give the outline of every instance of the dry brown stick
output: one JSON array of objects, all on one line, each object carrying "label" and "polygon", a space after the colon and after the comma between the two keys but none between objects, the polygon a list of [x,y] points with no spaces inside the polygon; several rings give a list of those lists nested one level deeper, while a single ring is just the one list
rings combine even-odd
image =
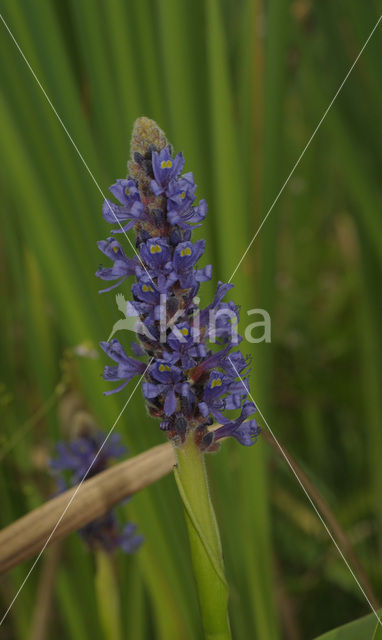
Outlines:
[{"label": "dry brown stick", "polygon": [[[282,444],[282,449],[290,464],[294,471],[326,522],[338,544],[344,553],[350,560],[359,581],[370,602],[375,609],[379,609],[380,605],[367,576],[363,568],[347,535],[343,529],[326,501],[317,489],[308,476],[300,467]],[[270,433],[263,429],[262,435],[283,460],[284,456],[280,447]]]},{"label": "dry brown stick", "polygon": [[[4,529],[0,533],[0,574],[41,551],[49,540],[49,544],[64,537],[105,514],[112,506],[156,481],[170,472],[175,464],[175,457],[173,449],[169,442],[155,447],[127,461],[120,463],[84,482],[79,489],[73,488],[50,500]],[[62,516],[56,530],[55,527]]]}]

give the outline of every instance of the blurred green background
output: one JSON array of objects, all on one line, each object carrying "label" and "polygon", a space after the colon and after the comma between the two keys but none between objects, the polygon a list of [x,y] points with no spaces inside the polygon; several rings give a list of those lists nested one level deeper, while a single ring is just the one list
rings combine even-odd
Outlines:
[{"label": "blurred green background", "polygon": [[[214,282],[203,287],[203,300],[211,296],[217,281],[228,279],[380,15],[381,4],[373,1],[245,0],[6,0],[0,4],[5,19],[104,193],[116,178],[125,176],[132,123],[141,114],[155,119],[186,158],[186,169],[194,172],[199,198],[206,197],[210,211],[199,236],[207,239],[206,261],[214,264]],[[381,301],[382,249],[381,185],[382,33],[379,27],[233,279],[244,321],[247,308],[265,308],[272,316],[272,344],[247,345],[253,356],[252,391],[273,430],[321,491],[351,540],[377,595],[382,596],[382,426]],[[56,441],[65,435],[59,417],[63,382],[77,393],[103,429],[110,428],[128,394],[103,398],[102,357],[80,357],[78,345],[87,344],[98,353],[97,341],[106,339],[119,316],[112,292],[99,297],[100,282],[93,275],[102,258],[95,244],[110,232],[101,215],[102,198],[3,25],[0,25],[1,77],[0,120],[1,162],[1,221],[0,524],[4,526],[50,497],[53,488],[45,467]],[[219,454],[208,458],[212,491],[220,524],[231,598],[230,611],[235,639],[305,640],[370,611],[368,605],[285,463],[261,440],[250,450],[227,442]],[[202,637],[181,503],[171,476],[136,496],[124,509],[146,538],[145,546],[133,557],[117,556],[125,638],[191,639]],[[77,534],[66,540],[47,584],[47,553],[23,588],[0,632],[4,640],[31,640],[44,586],[51,595],[51,618],[46,638],[102,640],[94,588],[94,561]],[[141,394],[137,393],[118,425],[132,455],[164,440],[157,424],[145,414]],[[0,579],[0,601],[4,612],[30,568],[29,561]]]}]

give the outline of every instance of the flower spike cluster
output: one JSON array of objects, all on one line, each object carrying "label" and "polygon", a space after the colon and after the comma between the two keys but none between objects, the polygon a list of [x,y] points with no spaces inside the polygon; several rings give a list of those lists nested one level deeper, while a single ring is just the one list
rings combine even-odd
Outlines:
[{"label": "flower spike cluster", "polygon": [[[98,431],[84,435],[68,442],[61,441],[57,443],[56,448],[57,456],[50,461],[50,469],[57,482],[59,493],[77,485],[85,478],[91,478],[107,468],[111,460],[118,458],[126,452],[125,448],[120,442],[120,434],[112,434],[105,443],[106,434]],[[110,510],[102,517],[88,524],[79,531],[90,548],[94,549],[100,548],[109,553],[119,548],[126,553],[133,553],[141,544],[143,540],[142,536],[136,534],[136,525],[132,523],[127,523],[120,529],[114,510]]]},{"label": "flower spike cluster", "polygon": [[[174,154],[164,134],[153,120],[139,117],[134,126],[131,145],[131,158],[128,164],[129,177],[119,180],[109,189],[120,204],[105,200],[102,213],[106,221],[117,226],[110,233],[115,234],[134,229],[136,236],[136,256],[128,257],[114,235],[99,243],[99,248],[112,262],[112,266],[99,268],[96,275],[113,283],[105,292],[121,285],[128,276],[136,276],[131,288],[132,300],[127,303],[126,316],[136,316],[138,341],[131,345],[135,357],[129,356],[117,339],[101,343],[101,347],[115,363],[105,368],[104,379],[121,383],[107,394],[119,391],[136,375],[144,375],[143,392],[150,415],[160,419],[160,427],[174,443],[180,445],[191,431],[201,451],[216,451],[220,439],[231,436],[246,446],[253,444],[259,432],[255,418],[248,419],[256,410],[255,405],[247,400],[248,392],[249,358],[244,356],[236,348],[241,339],[236,330],[240,311],[233,302],[223,302],[224,298],[233,285],[219,282],[214,300],[205,309],[199,310],[197,294],[201,283],[211,278],[211,264],[200,268],[196,265],[206,249],[204,240],[192,242],[192,230],[200,226],[207,213],[206,200],[195,203],[196,187],[192,172],[183,173],[184,161],[182,153]],[[227,417],[226,412],[239,411],[239,417]],[[209,429],[216,420],[221,426],[216,429]]]}]

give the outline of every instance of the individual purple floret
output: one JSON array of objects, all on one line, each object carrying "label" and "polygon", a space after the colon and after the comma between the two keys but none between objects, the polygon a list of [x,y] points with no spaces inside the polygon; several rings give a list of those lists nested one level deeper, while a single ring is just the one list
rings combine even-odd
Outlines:
[{"label": "individual purple floret", "polygon": [[115,366],[106,366],[104,372],[104,379],[111,381],[118,381],[123,380],[123,384],[117,388],[106,392],[107,395],[118,392],[123,389],[132,378],[136,375],[143,374],[146,368],[145,364],[127,355],[120,344],[115,338],[109,342],[101,342],[100,345],[107,355],[117,363]]},{"label": "individual purple floret", "polygon": [[[257,410],[254,404],[248,401],[250,362],[237,348],[242,339],[238,334],[239,308],[231,301],[225,301],[225,297],[232,288],[232,284],[219,282],[213,302],[200,311],[197,296],[201,283],[211,279],[212,266],[197,267],[205,249],[205,240],[192,240],[193,229],[200,226],[207,213],[207,201],[195,202],[196,187],[192,171],[183,173],[184,161],[182,153],[174,154],[164,134],[152,120],[140,117],[134,125],[127,179],[119,180],[109,189],[121,204],[104,203],[104,218],[115,226],[127,222],[126,228],[135,228],[137,256],[128,258],[118,243],[110,238],[98,247],[113,261],[113,266],[100,268],[96,275],[105,280],[119,280],[111,288],[123,283],[129,275],[135,276],[125,314],[137,317],[136,331],[140,347],[145,355],[139,360],[128,356],[118,340],[101,343],[102,348],[117,364],[105,367],[104,378],[108,381],[122,381],[122,386],[105,393],[121,390],[134,375],[143,376],[143,392],[150,415],[160,419],[160,427],[176,445],[181,445],[191,432],[202,451],[216,451],[222,438],[233,437],[245,446],[253,445],[259,432],[256,421],[248,418]],[[222,426],[210,429],[214,420]],[[134,356],[140,353],[134,345]],[[239,412],[239,417],[228,413]]]},{"label": "individual purple floret", "polygon": [[150,184],[151,190],[156,196],[164,192],[171,182],[178,177],[184,166],[184,159],[182,153],[178,153],[174,159],[172,156],[170,147],[166,147],[158,152],[155,150],[152,151],[152,170],[154,177]]},{"label": "individual purple floret", "polygon": [[[111,434],[105,443],[106,434],[98,431],[91,434],[84,435],[68,442],[58,442],[56,446],[56,457],[50,461],[50,470],[56,481],[60,492],[64,491],[79,484],[84,478],[88,479],[103,471],[108,467],[111,460],[116,459],[126,453],[126,448],[121,444],[119,433]],[[112,552],[119,547],[126,553],[132,553],[140,546],[143,540],[142,536],[136,534],[136,524],[128,523],[121,527],[117,520],[115,510],[111,510],[103,516],[80,529],[80,533],[90,548],[101,548],[105,551]]]},{"label": "individual purple floret", "polygon": [[240,415],[236,420],[226,422],[214,432],[215,440],[216,441],[222,438],[230,436],[235,438],[242,444],[248,446],[255,442],[260,432],[256,419],[245,420],[256,411],[255,405],[251,402],[245,402]]}]

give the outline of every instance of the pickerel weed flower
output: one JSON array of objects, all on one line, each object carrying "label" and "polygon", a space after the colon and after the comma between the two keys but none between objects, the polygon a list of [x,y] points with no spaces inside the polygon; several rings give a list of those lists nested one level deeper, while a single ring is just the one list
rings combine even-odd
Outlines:
[{"label": "pickerel weed flower", "polygon": [[[201,283],[211,278],[211,264],[199,269],[197,265],[205,250],[205,240],[192,241],[192,230],[200,226],[207,213],[207,204],[204,199],[195,205],[195,185],[192,172],[183,173],[184,161],[182,153],[174,154],[164,134],[152,120],[139,117],[134,126],[131,144],[131,157],[128,164],[129,176],[116,182],[110,190],[120,204],[106,200],[103,206],[103,215],[106,221],[117,226],[111,234],[134,229],[136,236],[136,255],[128,258],[119,242],[113,236],[99,243],[99,248],[112,262],[112,266],[98,269],[97,276],[114,283],[105,292],[121,285],[128,276],[136,276],[131,288],[132,300],[127,304],[126,315],[136,316],[138,343],[131,343],[135,357],[128,356],[118,340],[100,343],[102,348],[115,364],[105,368],[104,380],[120,382],[119,387],[105,393],[120,391],[135,375],[144,375],[143,392],[149,413],[161,420],[160,427],[175,444],[181,444],[189,432],[193,431],[199,448],[204,451],[217,450],[220,438],[232,436],[245,446],[253,444],[259,432],[255,418],[248,419],[256,410],[255,405],[247,400],[250,359],[235,348],[241,340],[236,331],[240,309],[232,302],[222,302],[232,285],[219,282],[214,300],[208,307],[199,311],[197,294]],[[239,417],[232,419],[225,416],[225,411],[240,410]],[[215,419],[221,426],[214,430],[209,430]],[[145,361],[138,358],[146,355]]]},{"label": "pickerel weed flower", "polygon": [[[60,441],[56,446],[57,456],[50,461],[50,471],[56,480],[59,492],[78,485],[85,477],[90,478],[106,469],[112,459],[117,459],[126,452],[126,448],[121,444],[119,434],[112,434],[103,446],[106,437],[105,433],[98,431],[91,434],[87,434],[67,442]],[[111,510],[102,517],[88,524],[79,531],[90,548],[101,548],[107,552],[112,552],[119,547],[126,553],[132,553],[140,546],[143,540],[142,536],[136,534],[136,524],[128,523],[121,528],[117,520],[115,510]]]}]

